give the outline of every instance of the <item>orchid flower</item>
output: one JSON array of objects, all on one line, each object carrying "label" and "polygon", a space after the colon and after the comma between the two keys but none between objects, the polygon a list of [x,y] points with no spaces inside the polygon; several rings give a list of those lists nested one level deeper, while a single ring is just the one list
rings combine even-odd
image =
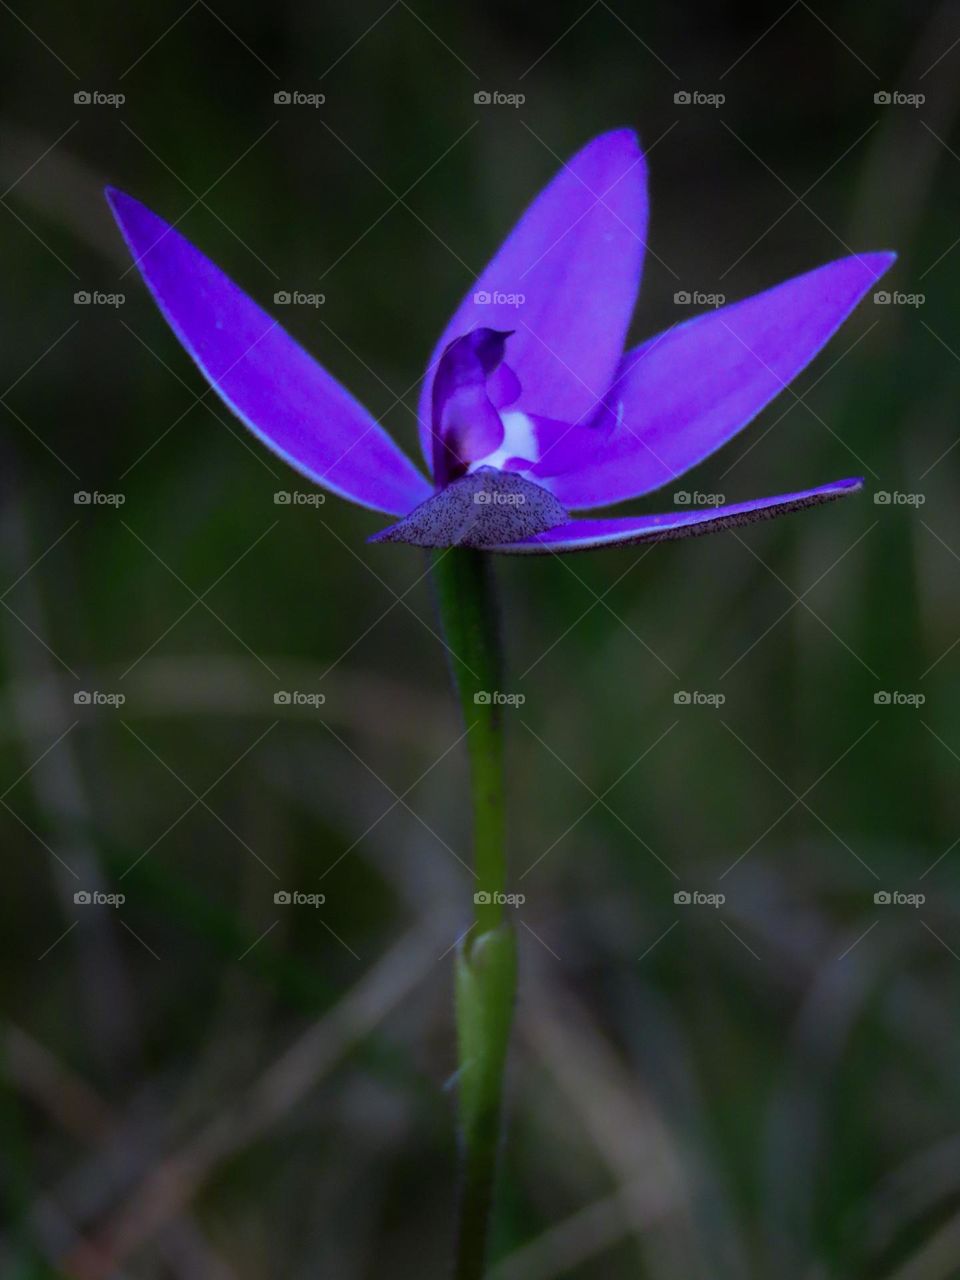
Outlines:
[{"label": "orchid flower", "polygon": [[357,401],[256,304],[173,227],[128,195],[109,189],[110,204],[141,273],[173,330],[220,398],[267,446],[311,480],[363,506],[399,518],[371,538],[435,548],[432,570],[470,757],[474,828],[474,922],[457,943],[455,993],[459,1063],[457,1077],[463,1158],[455,1280],[480,1280],[484,1273],[500,1137],[503,1083],[516,988],[516,935],[503,910],[507,884],[502,723],[496,699],[502,673],[490,553],[553,553],[705,533],[836,498],[860,488],[857,478],[742,503],[656,515],[572,518],[571,513],[613,506],[662,488],[721,447],[758,414],[811,360],[894,259],[892,252],[855,255],[808,272],[747,300],[707,312],[626,351],[625,342],[640,282],[647,225],[646,165],[634,133],[623,130],[601,136],[580,150],[536,199],[460,304],[435,346],[422,383],[418,418],[428,480]]},{"label": "orchid flower", "polygon": [[537,197],[459,305],[435,347],[422,383],[419,411],[420,440],[431,483],[360,404],[261,308],[174,228],[129,195],[108,188],[108,200],[142,275],[171,327],[220,398],[267,446],[313,482],[366,507],[401,518],[371,538],[434,547],[462,546],[507,553],[552,553],[702,534],[837,498],[859,489],[862,480],[846,479],[768,498],[669,513],[574,519],[570,513],[608,507],[643,496],[671,482],[724,445],[800,373],[896,257],[888,251],[849,256],[677,325],[632,349],[623,349],[640,282],[647,229],[646,164],[634,132],[623,129],[600,136],[580,150]]}]

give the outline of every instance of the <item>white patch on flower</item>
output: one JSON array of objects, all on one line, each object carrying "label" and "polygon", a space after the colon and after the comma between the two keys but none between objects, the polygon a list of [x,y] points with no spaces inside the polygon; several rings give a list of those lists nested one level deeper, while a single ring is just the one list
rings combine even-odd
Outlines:
[{"label": "white patch on flower", "polygon": [[521,411],[510,411],[499,414],[504,430],[504,437],[500,447],[484,457],[473,462],[468,469],[468,473],[475,471],[481,467],[493,467],[501,469],[509,458],[523,458],[533,465],[539,458],[539,446],[533,421]]}]

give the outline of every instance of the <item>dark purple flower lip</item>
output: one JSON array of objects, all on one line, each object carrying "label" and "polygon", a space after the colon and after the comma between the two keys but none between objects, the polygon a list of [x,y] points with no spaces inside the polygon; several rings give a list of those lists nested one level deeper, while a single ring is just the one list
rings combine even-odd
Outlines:
[{"label": "dark purple flower lip", "polygon": [[451,481],[398,522],[372,536],[370,542],[404,542],[414,545],[433,548],[456,546],[486,548],[517,542],[566,524],[570,515],[551,493],[517,473],[482,466]]},{"label": "dark purple flower lip", "polygon": [[[745,300],[711,310],[625,351],[624,346],[638,291],[647,232],[646,162],[634,132],[620,129],[595,139],[577,153],[539,194],[462,300],[434,348],[423,382],[418,419],[424,457],[433,472],[432,485],[359,403],[264,311],[172,226],[125,193],[108,188],[108,201],[140,271],[165,317],[216,393],[261,441],[312,481],[363,506],[401,518],[373,541],[406,541],[424,545],[473,545],[503,552],[546,554],[712,531],[749,518],[762,518],[854,492],[861,482],[846,481],[702,511],[604,518],[571,518],[568,513],[613,506],[666,487],[728,442],[802,371],[896,258],[891,252],[856,254],[805,273]],[[502,501],[472,502],[477,494],[499,495]]]}]

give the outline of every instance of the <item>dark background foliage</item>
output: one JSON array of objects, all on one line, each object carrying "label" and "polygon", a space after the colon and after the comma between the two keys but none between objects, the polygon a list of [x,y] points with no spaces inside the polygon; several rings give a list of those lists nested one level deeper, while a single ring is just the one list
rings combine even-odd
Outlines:
[{"label": "dark background foliage", "polygon": [[[496,1248],[499,1280],[735,1277],[936,1279],[960,1272],[958,1089],[960,525],[956,497],[960,8],[953,4],[719,5],[353,3],[0,4],[2,369],[1,841],[3,1275],[22,1277],[417,1277],[444,1274],[455,1172],[449,950],[469,919],[464,764],[423,561],[413,549],[365,546],[378,519],[346,504],[276,506],[273,493],[299,483],[209,396],[134,274],[100,192],[107,181],[128,189],[173,221],[266,306],[280,289],[325,294],[325,303],[275,313],[414,452],[416,383],[442,322],[531,196],[593,134],[630,124],[650,149],[652,220],[637,339],[678,321],[681,289],[740,298],[852,250],[899,249],[888,287],[923,303],[864,304],[812,367],[740,438],[690,476],[687,488],[734,500],[863,473],[859,499],[709,540],[499,565],[509,677],[510,836],[523,964]],[[323,907],[275,904],[277,890],[326,894]],[[280,690],[325,694],[322,708],[275,704]],[[323,107],[274,104],[279,90],[325,94]],[[521,107],[475,104],[475,92],[523,93]],[[122,507],[75,504],[75,491],[125,495]],[[721,907],[675,904],[680,890],[726,896]],[[81,290],[124,294],[122,305],[75,304]],[[76,704],[78,691],[125,695],[123,706]],[[126,95],[121,106],[75,103],[79,91]],[[920,907],[874,902],[880,891],[925,895]],[[126,895],[119,907],[74,902],[93,890]],[[678,91],[725,95],[721,106],[677,103]],[[724,696],[722,706],[677,703],[681,691]],[[880,91],[924,95],[922,105],[875,102]],[[923,499],[877,504],[878,491]]]}]

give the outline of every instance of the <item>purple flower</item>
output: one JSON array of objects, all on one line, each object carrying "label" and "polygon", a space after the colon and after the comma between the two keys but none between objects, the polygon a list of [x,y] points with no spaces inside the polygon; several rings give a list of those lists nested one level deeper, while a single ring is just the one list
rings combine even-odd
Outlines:
[{"label": "purple flower", "polygon": [[419,417],[421,446],[434,480],[428,481],[362,406],[262,310],[179,233],[133,198],[111,188],[107,197],[143,277],[177,336],[223,401],[264,443],[311,480],[361,505],[402,517],[372,539],[430,546],[464,545],[511,553],[546,553],[700,534],[829,500],[858,490],[859,478],[741,503],[655,515],[571,519],[569,512],[614,505],[664,487],[726,443],[808,364],[896,256],[889,252],[855,255],[817,268],[749,299],[701,314],[625,352],[624,345],[640,281],[647,222],[646,165],[634,133],[625,129],[601,136],[582,149],[538,196],[459,306],[437,343],[422,384]]}]

